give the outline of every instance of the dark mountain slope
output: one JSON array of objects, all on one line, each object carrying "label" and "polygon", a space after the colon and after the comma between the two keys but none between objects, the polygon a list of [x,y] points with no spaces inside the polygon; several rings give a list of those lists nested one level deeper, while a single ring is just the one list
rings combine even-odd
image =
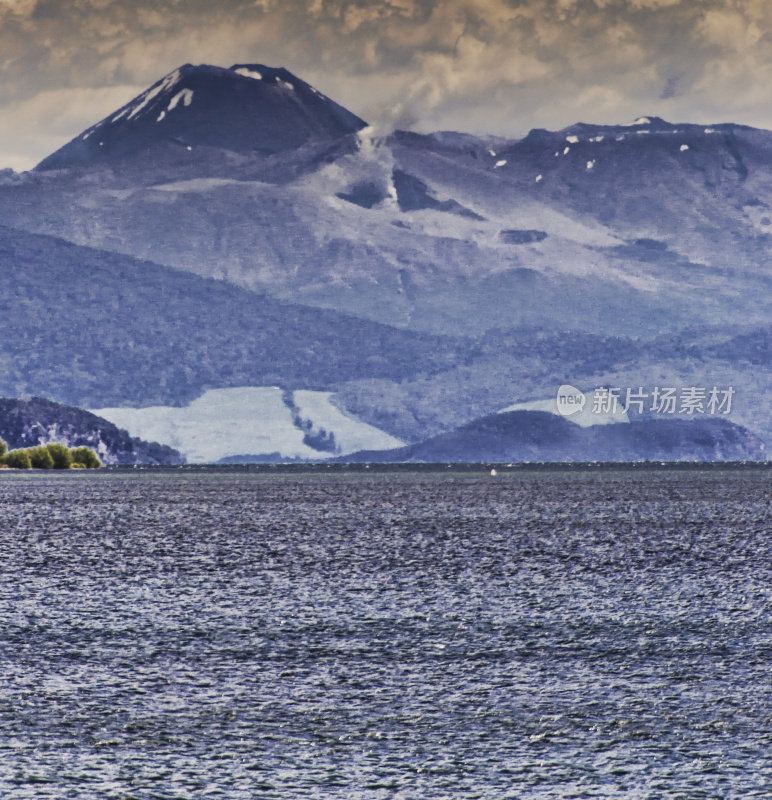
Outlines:
[{"label": "dark mountain slope", "polygon": [[47,170],[101,163],[112,163],[130,156],[146,158],[157,148],[190,152],[197,147],[213,148],[244,154],[270,155],[298,148],[312,140],[330,142],[365,127],[363,121],[284,69],[259,65],[235,65],[229,69],[206,65],[195,66],[186,64],[163,78],[116,112],[87,130],[40,163],[36,169]]},{"label": "dark mountain slope", "polygon": [[582,428],[556,415],[535,411],[513,411],[477,419],[453,431],[433,437],[417,444],[393,450],[359,452],[337,460],[351,462],[464,462],[581,461],[631,461],[642,460],[685,461],[762,459],[764,450],[760,440],[744,428],[718,418],[691,420],[676,419],[643,421]]},{"label": "dark mountain slope", "polygon": [[248,385],[277,385],[289,388],[332,388],[355,377],[378,376],[396,380],[423,372],[430,373],[466,359],[471,345],[445,337],[416,334],[333,312],[299,306],[264,297],[226,283],[121,256],[72,245],[57,239],[0,228],[0,393],[7,395],[45,394],[65,402],[85,406],[179,404],[193,399],[209,388]]}]

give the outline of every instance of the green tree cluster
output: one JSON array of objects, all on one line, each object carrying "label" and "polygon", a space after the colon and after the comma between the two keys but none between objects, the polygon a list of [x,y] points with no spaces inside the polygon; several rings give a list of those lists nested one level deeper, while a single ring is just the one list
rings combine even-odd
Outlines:
[{"label": "green tree cluster", "polygon": [[101,462],[94,450],[84,446],[69,448],[63,444],[53,443],[27,448],[21,448],[9,451],[6,442],[0,437],[0,467],[20,469],[69,469],[73,468],[92,469],[101,467]]}]

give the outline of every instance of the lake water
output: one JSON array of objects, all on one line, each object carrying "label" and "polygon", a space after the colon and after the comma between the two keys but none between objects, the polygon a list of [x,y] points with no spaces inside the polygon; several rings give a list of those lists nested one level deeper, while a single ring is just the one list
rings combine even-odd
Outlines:
[{"label": "lake water", "polygon": [[446,471],[442,473],[234,471],[0,475],[0,798],[13,798],[577,798],[772,798],[772,473],[749,471],[610,473]]}]

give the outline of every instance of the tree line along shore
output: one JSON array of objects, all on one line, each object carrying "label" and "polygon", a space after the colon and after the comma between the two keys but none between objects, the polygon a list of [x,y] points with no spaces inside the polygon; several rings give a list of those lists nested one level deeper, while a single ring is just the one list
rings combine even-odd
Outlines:
[{"label": "tree line along shore", "polygon": [[101,461],[94,450],[85,446],[70,448],[63,444],[53,443],[32,447],[9,450],[6,442],[0,437],[0,469],[94,469],[102,466]]}]

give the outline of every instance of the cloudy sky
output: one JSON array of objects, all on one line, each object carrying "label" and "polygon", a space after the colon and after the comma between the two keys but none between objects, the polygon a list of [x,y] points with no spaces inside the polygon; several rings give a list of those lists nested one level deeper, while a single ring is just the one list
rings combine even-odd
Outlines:
[{"label": "cloudy sky", "polygon": [[662,116],[672,121],[733,121],[772,128],[772,12],[769,0],[0,0],[0,167],[27,168],[182,63],[208,63],[223,66],[246,62],[284,66],[367,120],[383,128],[408,127],[421,131],[449,129],[520,137],[533,127],[559,128],[576,121],[623,122],[644,114]]}]

